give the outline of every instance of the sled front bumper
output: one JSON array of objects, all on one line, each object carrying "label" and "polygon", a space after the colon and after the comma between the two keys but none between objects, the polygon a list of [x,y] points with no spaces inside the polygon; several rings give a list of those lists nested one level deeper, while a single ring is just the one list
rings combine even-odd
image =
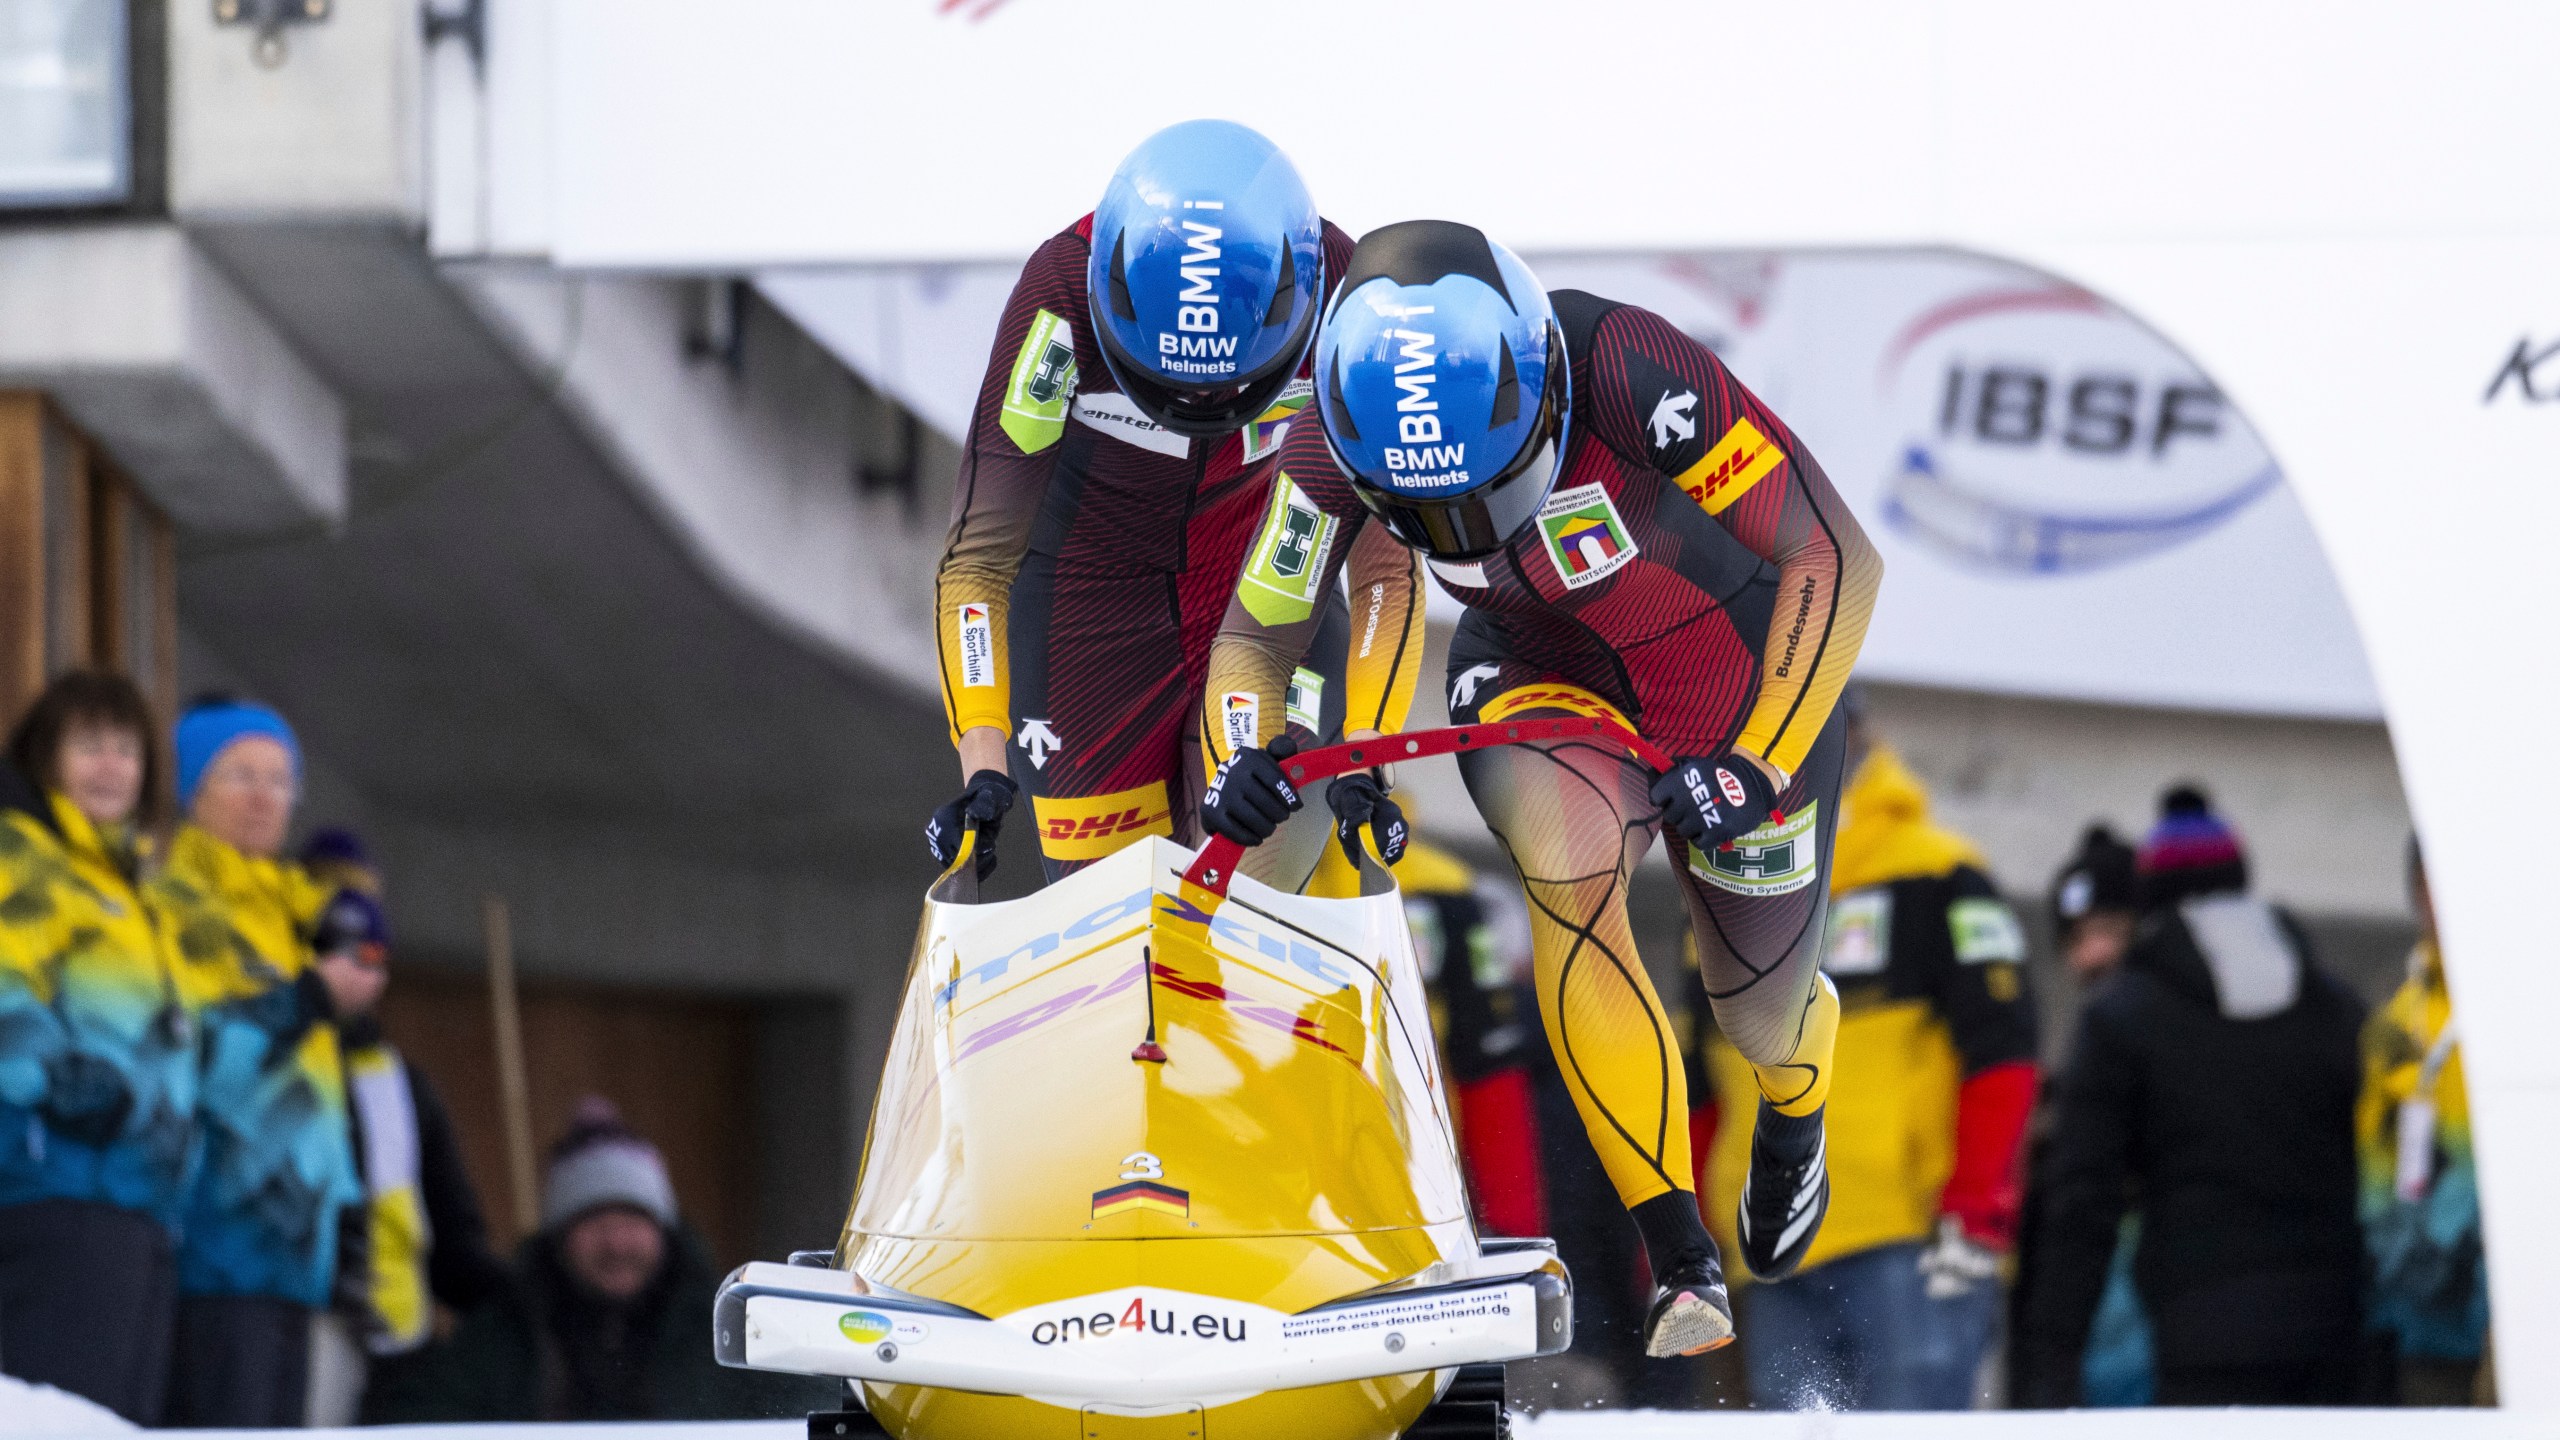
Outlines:
[{"label": "sled front bumper", "polygon": [[1415,1280],[1290,1314],[1253,1304],[1155,1287],[1130,1287],[1044,1304],[996,1318],[869,1284],[850,1271],[757,1263],[741,1267],[722,1285],[715,1306],[715,1352],[729,1366],[1013,1395],[1066,1403],[1218,1403],[1264,1392],[1558,1353],[1572,1338],[1570,1281],[1548,1242],[1514,1242],[1474,1260],[1440,1265]]}]

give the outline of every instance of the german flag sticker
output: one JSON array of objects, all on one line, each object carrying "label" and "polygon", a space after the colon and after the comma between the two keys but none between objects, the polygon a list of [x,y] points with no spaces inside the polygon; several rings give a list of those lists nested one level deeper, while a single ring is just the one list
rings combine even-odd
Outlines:
[{"label": "german flag sticker", "polygon": [[1155,1181],[1140,1180],[1093,1192],[1091,1215],[1096,1220],[1131,1211],[1152,1210],[1180,1218],[1188,1218],[1189,1192]]}]

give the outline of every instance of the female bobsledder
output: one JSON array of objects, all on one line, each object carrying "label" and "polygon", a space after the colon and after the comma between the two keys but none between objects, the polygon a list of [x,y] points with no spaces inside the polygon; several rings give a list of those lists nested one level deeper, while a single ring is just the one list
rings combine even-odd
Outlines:
[{"label": "female bobsledder", "polygon": [[[1468,791],[1521,872],[1533,912],[1537,986],[1547,1032],[1595,1147],[1642,1232],[1658,1288],[1645,1324],[1648,1354],[1694,1354],[1729,1342],[1733,1329],[1720,1260],[1692,1192],[1685,1078],[1674,1034],[1634,947],[1626,910],[1627,883],[1658,828],[1669,831],[1716,1021],[1755,1069],[1761,1096],[1737,1231],[1753,1273],[1775,1278],[1801,1261],[1828,1204],[1821,1124],[1839,1001],[1818,967],[1844,750],[1836,702],[1860,647],[1882,568],[1867,539],[1805,447],[1706,350],[1653,313],[1571,290],[1548,295],[1518,259],[1467,225],[1418,220],[1371,232],[1354,251],[1315,351],[1318,424],[1297,426],[1286,440],[1260,544],[1291,535],[1322,560],[1319,587],[1370,519],[1419,553],[1466,610],[1448,658],[1449,712],[1459,725],[1564,714],[1612,718],[1681,759],[1656,777],[1607,744],[1575,739],[1461,753]],[[1210,657],[1207,693],[1276,696],[1315,628],[1303,615],[1277,623],[1241,586]],[[1206,828],[1248,845],[1268,837],[1300,801],[1268,751],[1248,745],[1226,754],[1201,808]],[[1392,819],[1370,783],[1346,776],[1333,796],[1347,844],[1358,813]]]},{"label": "female bobsledder", "polygon": [[[1151,136],[1120,165],[1097,209],[1042,245],[1026,265],[1005,310],[964,451],[935,602],[944,701],[965,789],[931,816],[925,834],[936,864],[948,865],[969,822],[982,826],[980,874],[993,867],[995,832],[1019,791],[1029,791],[1046,872],[1052,880],[1145,836],[1185,831],[1206,765],[1190,750],[1197,732],[1250,733],[1265,722],[1249,698],[1195,715],[1211,640],[1242,570],[1268,592],[1273,615],[1330,618],[1292,682],[1270,697],[1269,728],[1295,727],[1302,740],[1398,728],[1411,693],[1392,657],[1418,645],[1421,615],[1365,609],[1362,635],[1346,640],[1343,604],[1318,600],[1311,572],[1330,557],[1291,546],[1247,555],[1283,436],[1312,391],[1305,367],[1324,297],[1352,249],[1348,235],[1321,219],[1291,161],[1259,133],[1226,121],[1189,121]],[[1392,543],[1374,544],[1351,564],[1355,591],[1411,598],[1413,560]],[[1314,866],[1316,850],[1304,845],[1293,862],[1256,872],[1294,890]]]}]

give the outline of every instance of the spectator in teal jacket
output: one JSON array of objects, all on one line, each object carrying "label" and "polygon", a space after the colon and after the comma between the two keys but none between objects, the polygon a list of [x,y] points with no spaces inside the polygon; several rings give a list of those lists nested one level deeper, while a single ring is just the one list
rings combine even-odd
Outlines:
[{"label": "spectator in teal jacket", "polygon": [[15,729],[0,767],[0,1370],[84,1396],[142,1425],[159,1422],[174,1311],[174,1232],[195,1147],[196,1029],[178,988],[173,948],[139,893],[137,828],[156,789],[152,720],[137,688],[122,676],[74,671],[55,679]]},{"label": "spectator in teal jacket", "polygon": [[178,792],[190,815],[150,893],[175,930],[183,988],[200,997],[205,1063],[198,1109],[205,1151],[184,1212],[179,1271],[180,1301],[168,1420],[176,1425],[247,1429],[298,1426],[306,1421],[313,1323],[329,1299],[338,1264],[342,1209],[360,1203],[333,992],[345,981],[316,955],[311,941],[330,892],[279,855],[298,794],[299,756],[290,727],[266,707],[221,700],[197,703],[177,726]]}]

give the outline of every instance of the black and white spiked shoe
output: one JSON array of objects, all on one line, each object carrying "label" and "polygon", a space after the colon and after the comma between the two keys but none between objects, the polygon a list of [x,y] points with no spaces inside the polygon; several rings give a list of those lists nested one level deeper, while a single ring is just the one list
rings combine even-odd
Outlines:
[{"label": "black and white spiked shoe", "polygon": [[1755,1277],[1765,1280],[1781,1279],[1795,1271],[1818,1233],[1827,1209],[1829,1194],[1822,1109],[1798,1118],[1781,1114],[1763,1098],[1758,1109],[1748,1171],[1738,1207],[1738,1233],[1744,1262]]},{"label": "black and white spiked shoe", "polygon": [[1693,1252],[1660,1279],[1645,1320],[1645,1353],[1652,1358],[1698,1355],[1730,1344],[1734,1337],[1732,1310],[1719,1259],[1711,1247],[1703,1252]]}]

